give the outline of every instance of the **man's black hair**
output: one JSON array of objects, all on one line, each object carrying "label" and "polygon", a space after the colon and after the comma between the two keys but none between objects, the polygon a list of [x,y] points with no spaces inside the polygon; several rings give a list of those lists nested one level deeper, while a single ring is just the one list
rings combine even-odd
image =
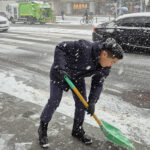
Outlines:
[{"label": "man's black hair", "polygon": [[109,38],[106,40],[107,41],[103,43],[102,50],[106,51],[108,53],[108,57],[114,58],[123,59],[123,55],[124,53],[122,47],[117,43],[116,43],[115,39],[111,38]]}]

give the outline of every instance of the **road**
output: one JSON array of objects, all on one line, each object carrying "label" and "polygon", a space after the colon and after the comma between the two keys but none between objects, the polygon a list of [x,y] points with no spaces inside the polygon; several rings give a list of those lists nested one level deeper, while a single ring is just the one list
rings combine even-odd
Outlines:
[{"label": "road", "polygon": [[[27,31],[23,31],[24,29],[17,30],[16,28],[6,33],[1,33],[0,40],[1,54],[0,59],[2,67],[6,66],[7,69],[15,68],[15,70],[21,70],[25,69],[26,72],[33,71],[41,76],[48,78],[49,71],[53,58],[53,54],[55,45],[62,41],[84,39],[91,41],[91,35],[73,33],[71,32],[67,32],[67,29],[71,31],[71,28],[75,33],[78,29],[80,32],[85,31],[91,31],[92,26],[75,26],[71,25],[65,26],[61,25],[44,25],[46,26],[38,25],[32,25],[32,26],[31,30]],[[139,107],[150,108],[150,90],[149,92],[150,86],[150,63],[149,56],[142,54],[125,54],[125,58],[112,68],[112,72],[106,81],[104,89],[104,92],[108,92],[115,95],[120,93],[122,98],[127,101]],[[47,89],[48,84],[42,84],[42,88],[40,82],[35,85],[35,78],[29,83],[42,89],[44,85]],[[42,32],[42,28],[43,30],[46,28],[54,29],[54,27],[58,29],[64,29],[60,33],[56,30],[51,33],[51,31],[46,34],[46,30]],[[32,31],[33,26],[40,28],[40,33]],[[22,25],[18,24],[17,27],[22,27]],[[31,27],[27,24],[26,27]],[[87,81],[90,87],[90,82]],[[23,76],[19,78],[24,78]],[[5,51],[1,50],[5,49]]]},{"label": "road", "polygon": [[[35,89],[37,89],[42,93],[46,93],[48,96],[49,90],[49,73],[50,67],[53,61],[54,48],[59,42],[64,41],[72,40],[85,39],[91,41],[91,26],[75,26],[71,25],[67,26],[59,25],[31,25],[33,26],[17,24],[19,25],[13,25],[8,32],[0,33],[0,73],[5,73],[6,77],[8,80],[12,77],[14,77],[18,83],[17,86],[14,82],[14,85],[8,84],[10,87],[19,86],[18,84],[24,84]],[[108,94],[114,96],[121,97],[123,101],[132,104],[138,108],[147,108],[149,111],[150,105],[150,83],[150,60],[148,54],[125,54],[125,58],[113,67],[109,77],[106,79],[103,92],[104,94]],[[86,78],[87,88],[88,93],[90,89],[90,78]],[[29,99],[28,98],[25,94],[23,99]],[[14,89],[14,94],[17,90],[19,91],[21,89]],[[149,117],[148,112],[150,112],[146,110],[147,116],[145,117]],[[141,146],[135,143],[140,150]],[[43,103],[37,100],[37,104]],[[8,90],[7,92],[11,95],[12,93]],[[66,95],[70,98],[71,94]],[[0,74],[2,79],[3,75],[4,74]],[[130,107],[129,111],[132,111]],[[3,83],[1,80],[1,85]]]}]

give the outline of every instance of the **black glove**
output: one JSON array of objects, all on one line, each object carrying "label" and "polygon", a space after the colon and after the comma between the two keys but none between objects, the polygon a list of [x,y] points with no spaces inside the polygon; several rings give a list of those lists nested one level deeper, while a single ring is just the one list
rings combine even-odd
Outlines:
[{"label": "black glove", "polygon": [[65,71],[59,68],[55,68],[56,73],[57,71],[56,75],[57,73],[57,78],[62,81],[62,80],[66,80],[64,78],[65,75],[69,77],[70,78],[71,78],[69,74]]},{"label": "black glove", "polygon": [[89,101],[88,104],[89,105],[87,109],[87,114],[90,114],[92,116],[94,114],[95,110],[95,102],[93,102]]}]

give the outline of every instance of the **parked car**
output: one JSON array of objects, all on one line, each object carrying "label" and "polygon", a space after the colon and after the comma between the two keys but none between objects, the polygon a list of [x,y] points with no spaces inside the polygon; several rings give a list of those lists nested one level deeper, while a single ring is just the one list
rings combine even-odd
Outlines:
[{"label": "parked car", "polygon": [[0,16],[0,31],[7,31],[9,28],[9,22],[7,18],[2,16]]},{"label": "parked car", "polygon": [[94,27],[93,30],[92,37],[93,41],[101,40],[104,41],[108,38],[114,38],[123,48],[126,52],[132,51],[137,52],[137,51],[144,52],[150,52],[150,12],[147,12],[143,13],[135,13],[127,14],[120,16],[114,20],[113,20],[109,22],[102,23]]}]

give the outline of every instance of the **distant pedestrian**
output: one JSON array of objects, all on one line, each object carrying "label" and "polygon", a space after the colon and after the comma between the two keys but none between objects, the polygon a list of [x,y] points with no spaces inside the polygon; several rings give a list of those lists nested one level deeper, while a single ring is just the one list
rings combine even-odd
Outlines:
[{"label": "distant pedestrian", "polygon": [[86,18],[86,23],[88,23],[88,10],[86,9],[84,14],[85,20]]},{"label": "distant pedestrian", "polygon": [[64,10],[61,11],[62,20],[64,20]]},{"label": "distant pedestrian", "polygon": [[40,118],[40,125],[38,130],[39,138],[39,142],[42,147],[46,147],[48,144],[47,130],[49,122],[50,122],[54,113],[56,109],[59,105],[63,95],[63,91],[68,91],[70,86],[65,82],[64,75],[67,75],[74,83],[87,102],[86,90],[85,77],[92,77],[91,84],[91,88],[90,93],[88,99],[88,106],[87,110],[77,96],[72,92],[75,103],[75,108],[74,121],[72,131],[72,136],[76,138],[85,144],[92,144],[92,140],[85,132],[83,128],[83,124],[85,116],[85,111],[87,111],[89,115],[93,115],[95,110],[95,105],[98,100],[103,87],[104,80],[109,74],[111,67],[121,59],[123,58],[123,51],[120,45],[111,39],[109,39],[105,42],[98,41],[93,43],[85,40],[73,41],[69,41],[63,42],[57,45],[55,49],[54,60],[50,73],[50,97],[47,103],[44,108]]}]

